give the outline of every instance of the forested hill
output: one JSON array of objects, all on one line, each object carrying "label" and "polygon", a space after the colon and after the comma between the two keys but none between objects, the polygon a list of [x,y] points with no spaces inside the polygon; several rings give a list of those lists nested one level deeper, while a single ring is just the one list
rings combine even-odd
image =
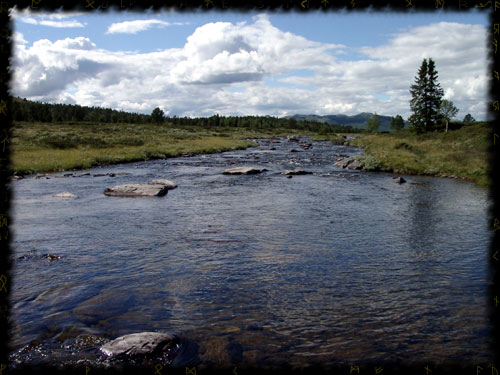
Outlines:
[{"label": "forested hill", "polygon": [[19,98],[13,98],[12,103],[12,115],[14,121],[39,122],[82,122],[80,121],[91,122],[122,123],[143,123],[150,122],[150,115],[140,114],[114,110],[107,108],[94,107],[66,104],[53,104],[36,102]]},{"label": "forested hill", "polygon": [[[12,98],[12,112],[13,120],[19,122],[80,122],[105,123],[122,123],[137,124],[154,122],[151,115],[140,114],[114,110],[107,108],[93,107],[65,104],[52,104],[36,102],[19,98]],[[175,125],[191,125],[209,127],[235,127],[259,129],[286,128],[319,132],[324,134],[337,132],[342,133],[351,133],[361,131],[355,127],[329,124],[307,120],[297,120],[293,118],[280,118],[268,116],[224,116],[214,115],[209,117],[192,118],[171,116],[164,119],[164,123]]]},{"label": "forested hill", "polygon": [[[306,121],[315,121],[328,124],[336,124],[346,126],[350,126],[354,128],[362,129],[366,129],[368,120],[374,115],[371,113],[362,112],[356,115],[351,116],[345,115],[326,115],[322,116],[310,114],[308,115],[296,114],[292,116],[287,116],[287,118],[293,118],[299,121],[305,120]],[[390,122],[392,117],[379,115],[380,123],[379,131],[390,131]]]}]

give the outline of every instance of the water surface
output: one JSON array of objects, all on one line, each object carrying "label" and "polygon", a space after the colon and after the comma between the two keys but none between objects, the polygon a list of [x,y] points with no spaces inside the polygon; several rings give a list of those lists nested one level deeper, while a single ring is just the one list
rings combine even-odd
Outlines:
[{"label": "water surface", "polygon": [[[64,177],[52,174],[49,179],[26,178],[12,183],[14,189],[11,312],[12,324],[11,341],[13,361],[32,363],[56,361],[71,363],[81,359],[99,360],[98,346],[123,334],[145,331],[169,331],[180,335],[198,346],[195,362],[222,365],[247,364],[262,366],[380,362],[426,362],[490,363],[492,356],[488,349],[490,327],[487,317],[487,273],[488,259],[487,192],[469,183],[451,179],[407,177],[407,184],[393,183],[391,175],[345,170],[332,166],[339,155],[356,155],[360,150],[316,141],[307,151],[295,142],[280,141],[260,140],[260,147],[224,153],[144,162],[89,170],[91,174],[114,172],[115,176]],[[129,183],[146,183],[155,178],[168,178],[179,185],[164,197],[140,198],[107,197],[102,193],[107,186]],[[259,175],[231,176],[221,174],[224,169],[239,166],[265,167],[269,170]],[[297,167],[314,173],[289,179],[280,172]],[[49,195],[65,191],[79,195],[76,199],[55,198]],[[44,254],[60,255],[60,260],[49,260]]]}]

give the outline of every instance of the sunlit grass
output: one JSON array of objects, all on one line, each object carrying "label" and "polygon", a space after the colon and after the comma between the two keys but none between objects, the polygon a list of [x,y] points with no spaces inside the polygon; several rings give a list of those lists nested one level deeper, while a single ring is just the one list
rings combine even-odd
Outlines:
[{"label": "sunlit grass", "polygon": [[94,166],[174,157],[187,154],[191,155],[226,151],[246,148],[257,144],[246,139],[284,135],[294,133],[288,129],[277,129],[260,131],[237,128],[206,128],[191,126],[175,127],[168,124],[120,124],[86,123],[59,124],[45,123],[16,123],[13,128],[13,136],[11,140],[11,150],[12,170],[20,174],[47,172],[54,172],[72,169],[86,169]]},{"label": "sunlit grass", "polygon": [[349,144],[364,147],[365,155],[361,157],[362,165],[365,161],[365,169],[407,174],[440,175],[455,175],[475,182],[480,185],[485,186],[489,185],[488,172],[488,153],[490,129],[488,123],[477,123],[477,124],[465,126],[460,129],[447,132],[435,132],[419,135],[406,131],[402,131],[389,134],[360,135]]}]

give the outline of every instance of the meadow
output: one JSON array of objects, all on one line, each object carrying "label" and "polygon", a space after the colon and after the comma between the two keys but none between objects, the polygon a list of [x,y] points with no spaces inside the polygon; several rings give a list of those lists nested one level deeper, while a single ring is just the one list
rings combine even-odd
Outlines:
[{"label": "meadow", "polygon": [[408,130],[404,130],[391,133],[367,134],[358,137],[349,143],[354,146],[362,147],[365,152],[360,158],[361,164],[365,170],[390,172],[399,174],[439,176],[443,175],[460,177],[473,182],[481,186],[489,186],[488,169],[488,149],[492,143],[489,124],[485,122],[479,122],[466,125],[459,129],[446,132],[433,132],[417,134]]},{"label": "meadow", "polygon": [[258,144],[248,139],[292,134],[294,130],[276,129],[255,130],[233,127],[174,126],[170,124],[125,124],[73,122],[63,123],[15,122],[13,128],[11,142],[11,170],[17,174],[27,174],[53,172],[75,169],[83,169],[96,166],[173,157],[184,155],[204,154],[239,149],[244,149]]},{"label": "meadow", "polygon": [[[327,140],[335,144],[344,144],[345,140],[340,134],[320,134],[303,130],[282,128],[254,129],[235,127],[159,124],[126,124],[75,122],[60,123],[16,122],[13,127],[11,142],[11,170],[17,174],[47,173],[121,163],[227,151],[246,148],[257,145],[252,139],[300,134],[311,135],[313,140]],[[433,132],[417,134],[409,130],[403,130],[390,133],[356,134],[355,139],[349,140],[349,145],[364,148],[364,154],[359,157],[364,170],[388,172],[402,174],[439,176],[443,175],[460,177],[482,186],[488,186],[488,148],[490,144],[490,128],[487,122],[478,122],[447,132]]]}]

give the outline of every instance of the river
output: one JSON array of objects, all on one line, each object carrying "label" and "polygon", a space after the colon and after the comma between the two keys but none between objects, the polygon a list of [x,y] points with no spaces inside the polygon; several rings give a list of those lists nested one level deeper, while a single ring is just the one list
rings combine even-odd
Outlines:
[{"label": "river", "polygon": [[[392,175],[340,169],[332,165],[339,155],[359,155],[358,149],[315,141],[309,150],[283,138],[274,141],[259,140],[260,146],[239,151],[119,165],[89,170],[90,175],[63,178],[63,173],[51,175],[49,179],[32,177],[11,182],[14,193],[11,212],[13,216],[11,318],[11,363],[74,363],[79,360],[102,362],[98,349],[103,342],[126,334],[145,331],[164,331],[178,334],[196,346],[180,363],[269,366],[317,364],[445,362],[456,363],[489,363],[494,358],[488,347],[491,327],[488,317],[488,191],[458,179],[406,176],[407,184],[394,183]],[[179,186],[163,197],[127,198],[104,196],[105,187],[129,183],[146,183],[155,178],[167,178]],[[256,175],[222,175],[224,169],[238,166],[264,167],[269,171]],[[297,167],[314,173],[287,178],[280,172]],[[51,194],[68,191],[79,196],[74,199],[55,198]],[[46,254],[59,256],[51,260]]]}]

